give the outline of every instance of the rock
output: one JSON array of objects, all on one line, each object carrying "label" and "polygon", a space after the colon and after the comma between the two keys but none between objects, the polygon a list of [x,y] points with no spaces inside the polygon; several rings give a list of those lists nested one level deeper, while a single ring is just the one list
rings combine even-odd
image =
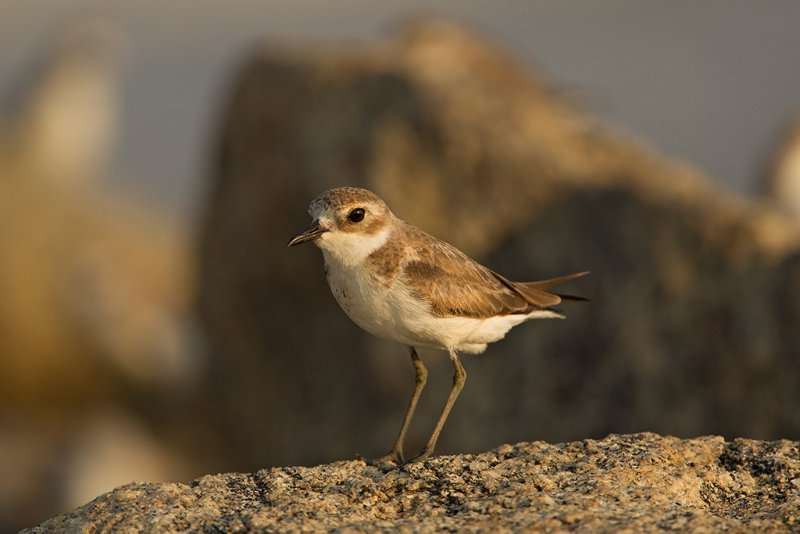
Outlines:
[{"label": "rock", "polygon": [[0,449],[0,532],[11,532],[71,506],[134,476],[160,480],[194,476],[210,468],[185,470],[173,457],[193,462],[180,442],[194,424],[203,425],[201,409],[196,417],[188,416],[186,407],[198,408],[193,389],[203,372],[202,356],[197,353],[195,324],[193,320],[194,270],[188,233],[173,217],[120,191],[113,192],[107,163],[115,145],[118,117],[119,66],[124,38],[116,24],[87,18],[61,39],[36,81],[19,94],[18,105],[0,111]]},{"label": "rock", "polygon": [[[797,223],[770,205],[740,198],[719,188],[689,166],[670,160],[638,142],[599,124],[471,31],[443,21],[426,21],[384,41],[348,47],[260,48],[249,58],[233,86],[219,136],[219,150],[201,233],[199,306],[217,371],[210,391],[219,404],[207,417],[217,420],[243,471],[264,464],[316,463],[342,457],[383,455],[394,439],[414,381],[405,348],[376,340],[353,325],[335,303],[322,275],[322,259],[315,247],[287,250],[284,243],[310,222],[304,209],[319,192],[337,185],[367,186],[383,197],[398,216],[452,243],[511,279],[536,280],[588,269],[593,273],[564,290],[590,297],[590,304],[565,306],[567,321],[538,321],[518,327],[480,357],[464,357],[468,380],[439,441],[439,452],[483,451],[497,443],[542,439],[560,441],[647,430],[684,436],[712,433],[767,439],[800,436],[799,342],[795,327],[800,321],[800,234]],[[425,442],[450,385],[450,366],[441,352],[421,353],[431,373],[407,441],[410,454]]]},{"label": "rock", "polygon": [[119,110],[120,72],[126,38],[121,27],[103,18],[83,17],[57,36],[32,83],[21,86],[12,104],[0,111],[0,262],[0,331],[4,353],[0,357],[0,404],[49,405],[80,404],[85,398],[116,396],[123,382],[170,387],[192,375],[195,358],[189,354],[193,274],[186,232],[172,217],[121,192],[110,192],[108,160],[115,149]]},{"label": "rock", "polygon": [[4,348],[0,361],[0,403],[64,411],[65,405],[84,405],[115,397],[128,386],[155,390],[175,388],[191,380],[198,361],[190,351],[191,329],[192,267],[186,238],[174,223],[131,203],[115,200],[99,194],[69,194],[59,188],[21,176],[3,176],[9,180],[0,180],[0,254],[5,258],[0,267],[0,333]]},{"label": "rock", "polygon": [[54,532],[258,532],[321,531],[358,532],[507,531],[534,530],[547,532],[666,531],[796,532],[800,523],[800,452],[800,442],[784,441],[767,442],[741,439],[728,442],[716,435],[686,440],[647,433],[632,435],[611,435],[603,439],[554,444],[539,442],[504,445],[483,454],[438,457],[393,471],[365,465],[362,460],[344,461],[313,467],[279,467],[246,474],[207,475],[189,484],[132,483],[113,490],[72,511],[53,518],[22,533],[39,534]]},{"label": "rock", "polygon": [[17,174],[35,177],[59,186],[80,187],[96,182],[107,174],[109,160],[116,143],[119,126],[119,89],[126,38],[123,29],[112,21],[99,17],[83,18],[64,29],[51,44],[48,57],[42,59],[28,83],[18,83],[16,94],[2,100],[10,103],[0,110],[0,168],[12,167]]},{"label": "rock", "polygon": [[[122,481],[132,480],[131,471],[158,480],[195,476],[211,467],[174,470],[176,463],[162,461],[162,457],[187,457],[185,444],[192,427],[206,429],[195,389],[203,372],[203,360],[195,345],[191,305],[193,298],[193,274],[188,239],[174,223],[131,202],[105,195],[80,192],[29,176],[6,173],[0,165],[0,390],[0,504],[0,532],[12,532],[75,504],[73,493],[106,491]],[[117,414],[94,424],[95,413],[112,410]],[[115,469],[100,468],[106,452]],[[129,420],[137,421],[138,431],[125,432]],[[105,426],[109,433],[94,430]]]},{"label": "rock", "polygon": [[762,193],[775,203],[782,209],[796,217],[800,214],[800,121],[796,117],[783,130],[770,158],[765,175],[762,179]]}]

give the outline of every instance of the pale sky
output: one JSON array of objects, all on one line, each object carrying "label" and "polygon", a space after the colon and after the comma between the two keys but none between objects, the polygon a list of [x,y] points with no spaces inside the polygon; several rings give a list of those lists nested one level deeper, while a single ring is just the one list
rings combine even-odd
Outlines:
[{"label": "pale sky", "polygon": [[509,0],[498,4],[477,0],[418,1],[310,0],[292,2],[239,0],[104,1],[100,0],[5,0],[0,8],[0,96],[30,70],[50,34],[62,24],[83,14],[105,13],[127,32],[130,46],[124,81],[122,141],[115,161],[116,179],[180,213],[191,213],[201,192],[211,132],[224,90],[249,47],[262,38],[324,39],[363,39],[381,35],[402,19],[426,13],[442,14],[466,21],[503,45],[524,64],[537,67],[557,86],[577,95],[583,105],[622,129],[631,132],[666,154],[695,164],[717,181],[743,191],[752,190],[766,152],[789,117],[800,115],[800,70],[796,56],[800,50],[800,2],[735,0],[644,2],[637,0]]}]

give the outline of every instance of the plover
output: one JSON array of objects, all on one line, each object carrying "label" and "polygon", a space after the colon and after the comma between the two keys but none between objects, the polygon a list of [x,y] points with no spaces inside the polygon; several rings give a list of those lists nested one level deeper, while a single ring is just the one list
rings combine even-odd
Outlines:
[{"label": "plover", "polygon": [[[552,307],[566,300],[586,300],[579,297],[550,293],[548,289],[588,273],[583,272],[538,282],[513,282],[478,263],[453,246],[396,217],[377,195],[367,190],[354,187],[341,187],[324,192],[310,203],[311,226],[288,241],[288,247],[312,241],[323,251],[325,274],[334,297],[347,315],[360,327],[377,337],[407,345],[416,374],[415,387],[397,439],[389,454],[371,462],[401,464],[425,459],[432,453],[442,428],[467,377],[457,353],[482,353],[489,343],[501,340],[511,328],[529,319],[565,317]],[[427,378],[427,371],[416,351],[417,346],[448,351],[455,371],[452,387],[443,410],[427,443],[419,453],[404,463],[403,447],[405,436]]]}]

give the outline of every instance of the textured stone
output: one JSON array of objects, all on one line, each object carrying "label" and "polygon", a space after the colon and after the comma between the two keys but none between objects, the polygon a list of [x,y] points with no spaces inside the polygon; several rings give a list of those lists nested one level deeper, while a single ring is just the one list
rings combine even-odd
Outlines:
[{"label": "textured stone", "polygon": [[439,457],[391,471],[365,465],[363,461],[345,461],[313,467],[279,467],[246,474],[207,475],[189,484],[132,483],[101,496],[87,504],[23,532],[29,534],[56,532],[87,533],[122,532],[292,532],[304,531],[375,532],[494,531],[656,532],[675,530],[699,532],[788,532],[800,530],[800,492],[795,481],[800,477],[799,442],[739,440],[728,442],[715,435],[688,440],[640,433],[551,445],[541,442],[504,445],[483,454]]}]

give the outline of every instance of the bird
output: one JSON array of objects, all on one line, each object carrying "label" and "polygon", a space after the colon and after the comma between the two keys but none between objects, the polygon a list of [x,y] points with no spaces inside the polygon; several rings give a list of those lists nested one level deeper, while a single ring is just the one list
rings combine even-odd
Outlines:
[{"label": "bird", "polygon": [[[480,264],[452,245],[433,236],[394,215],[385,202],[373,192],[359,187],[339,187],[323,192],[310,203],[308,211],[312,219],[310,226],[288,240],[289,247],[312,241],[321,249],[324,260],[324,272],[334,297],[347,316],[360,327],[376,337],[408,346],[415,373],[415,386],[395,444],[387,455],[368,461],[374,465],[391,463],[399,466],[424,460],[431,455],[450,411],[466,381],[466,374],[458,353],[481,354],[488,344],[502,339],[510,329],[530,319],[564,318],[563,314],[552,307],[566,300],[588,300],[580,297],[549,292],[550,288],[584,275],[587,271],[536,282],[514,282]],[[420,452],[406,460],[404,454],[404,439],[427,379],[427,371],[416,350],[421,347],[447,351],[454,369],[453,383],[444,407],[429,439]]]}]

